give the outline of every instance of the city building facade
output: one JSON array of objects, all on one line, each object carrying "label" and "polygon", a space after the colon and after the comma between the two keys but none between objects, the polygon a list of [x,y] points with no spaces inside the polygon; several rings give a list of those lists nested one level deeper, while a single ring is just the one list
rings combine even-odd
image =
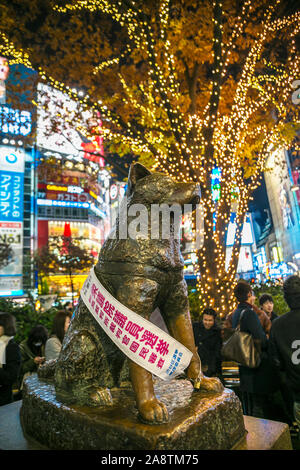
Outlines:
[{"label": "city building facade", "polygon": [[[7,243],[12,249],[11,261],[4,266],[0,266],[0,296],[22,299],[30,291],[35,296],[42,294],[55,294],[62,297],[70,296],[68,283],[65,276],[59,273],[50,275],[46,283],[39,284],[39,275],[35,261],[35,255],[54,240],[67,236],[77,243],[96,260],[101,246],[111,227],[110,204],[110,193],[111,179],[103,157],[103,145],[101,133],[95,133],[91,141],[74,129],[71,112],[77,112],[76,105],[68,96],[45,85],[39,84],[33,93],[37,107],[32,111],[28,111],[27,90],[25,84],[18,98],[19,106],[12,105],[10,97],[11,82],[29,73],[23,65],[9,67],[6,60],[7,70],[1,71],[0,104],[0,243]],[[77,296],[86,277],[87,271],[75,275],[74,284]],[[83,128],[86,121],[95,117],[83,110]],[[100,128],[102,122],[98,120],[95,127]],[[62,111],[69,112],[69,120]]]},{"label": "city building facade", "polygon": [[266,163],[266,170],[264,175],[270,210],[266,225],[265,230],[257,244],[257,249],[255,255],[258,278],[262,280],[267,279],[282,279],[287,276],[299,272],[300,267],[300,164],[299,151],[294,149],[288,150],[281,148],[271,153]]},{"label": "city building facade", "polygon": [[[68,237],[95,259],[96,264],[99,251],[110,229],[110,194],[111,178],[105,166],[102,138],[99,132],[91,142],[75,129],[72,121],[72,112],[78,112],[76,105],[67,95],[48,86],[39,84],[38,89],[37,141],[37,147],[39,152],[37,166],[37,207],[38,221],[37,234],[39,250],[48,246],[50,251],[53,241]],[[90,268],[72,276],[72,282],[75,292],[70,292],[70,280],[67,275],[57,272],[47,276],[47,282],[39,283],[43,294],[55,294],[62,298],[77,297]],[[80,110],[80,119],[93,119],[91,114]],[[56,131],[52,129],[54,119]]]},{"label": "city building facade", "polygon": [[35,210],[34,201],[35,170],[34,135],[34,114],[26,109],[25,102],[22,108],[21,99],[19,105],[12,105],[9,101],[9,89],[10,69],[6,59],[0,56],[0,186],[0,244],[9,245],[11,249],[10,259],[0,262],[0,297],[22,297],[27,288],[31,287],[34,281],[34,273],[32,268],[31,257],[34,247]]}]

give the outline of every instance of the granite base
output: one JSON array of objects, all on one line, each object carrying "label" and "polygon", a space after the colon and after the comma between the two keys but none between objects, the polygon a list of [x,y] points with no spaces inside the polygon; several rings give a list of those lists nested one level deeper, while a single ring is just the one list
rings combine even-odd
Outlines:
[{"label": "granite base", "polygon": [[[292,450],[291,440],[288,425],[284,423],[244,416],[244,424],[248,434],[238,443],[234,446],[232,450]],[[0,450],[39,451],[43,450],[50,451],[48,447],[42,445],[32,438],[24,434],[20,421],[20,411],[22,404],[22,400],[0,407]],[[79,456],[77,452],[73,458],[78,460]],[[25,457],[24,453],[21,453],[20,459]],[[68,452],[68,459],[70,457]],[[14,454],[15,456],[20,454]]]},{"label": "granite base", "polygon": [[112,389],[113,405],[95,408],[67,405],[58,398],[53,384],[39,379],[36,374],[26,379],[21,410],[21,422],[25,434],[51,449],[89,450],[200,450],[231,449],[245,437],[246,433],[240,401],[232,390],[226,389],[218,394],[203,392],[195,392],[190,382],[186,380],[173,380],[169,384],[158,379],[154,386],[157,397],[166,404],[170,416],[169,423],[157,425],[144,424],[139,420],[132,389]]}]

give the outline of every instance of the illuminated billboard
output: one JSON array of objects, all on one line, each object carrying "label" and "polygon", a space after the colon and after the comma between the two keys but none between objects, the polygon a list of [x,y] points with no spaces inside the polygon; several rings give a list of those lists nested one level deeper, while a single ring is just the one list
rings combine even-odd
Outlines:
[{"label": "illuminated billboard", "polygon": [[48,199],[37,199],[37,205],[40,206],[45,206],[52,207],[50,206],[59,207],[64,207],[83,208],[87,209],[91,206],[89,202],[82,202],[64,201]]},{"label": "illuminated billboard", "polygon": [[[103,150],[103,139],[100,131],[102,123],[100,118],[96,118],[91,112],[83,109],[79,102],[71,99],[68,95],[45,84],[38,84],[38,91],[37,132],[37,145],[42,148],[61,153],[68,154],[97,163],[100,167],[104,167]],[[91,122],[95,130],[95,134],[89,141],[82,135],[82,129],[91,129]]]},{"label": "illuminated billboard", "polygon": [[266,185],[274,227],[277,244],[282,250],[282,256],[285,261],[292,261],[294,255],[300,251],[300,214],[297,196],[298,188],[296,184],[299,179],[294,167],[294,173],[290,172],[288,154],[284,149],[278,149],[270,155],[267,161],[265,176]]},{"label": "illuminated billboard", "polygon": [[[253,257],[251,249],[251,246],[250,246],[244,245],[246,246],[241,246],[238,263],[237,269],[237,273],[241,274],[242,273],[252,272],[254,268],[253,263]],[[228,247],[227,245],[226,250],[226,257],[225,266],[226,270],[228,269],[232,254],[232,250],[233,248],[232,246]]]},{"label": "illuminated billboard", "polygon": [[[242,232],[242,236],[241,245],[252,245],[254,242],[252,227],[250,216],[251,215],[247,214],[245,222],[243,226]],[[226,239],[226,246],[233,246],[235,242],[236,224],[234,220],[235,218],[235,214],[232,214],[228,227]]]},{"label": "illuminated billboard", "polygon": [[31,114],[29,111],[14,109],[9,106],[5,105],[0,105],[0,132],[6,134],[17,136],[27,136],[31,133],[32,129],[32,119]]},{"label": "illuminated billboard", "polygon": [[221,192],[221,172],[220,168],[215,168],[212,170],[211,179],[211,188],[213,201],[215,202],[219,201]]},{"label": "illuminated billboard", "polygon": [[[79,246],[89,252],[95,256],[97,256],[104,240],[104,227],[102,223],[101,226],[97,227],[89,223],[83,222],[78,222],[72,221],[68,222],[58,221],[48,221],[48,238],[50,239],[58,237],[67,236],[71,237],[75,240],[79,240]],[[68,230],[68,235],[66,235],[66,226]]]},{"label": "illuminated billboard", "polygon": [[[18,277],[22,275],[22,260],[23,238],[23,227],[21,222],[6,222],[0,221],[0,242],[2,243],[9,244],[13,251],[13,256],[10,263],[5,267],[0,270],[0,278],[14,276]],[[16,281],[20,289],[22,284],[20,284],[21,278]],[[2,284],[0,279],[0,286]]]},{"label": "illuminated billboard", "polygon": [[1,104],[5,104],[6,100],[6,87],[5,83],[8,77],[9,73],[9,66],[7,58],[3,57],[0,56],[0,102]]},{"label": "illuminated billboard", "polygon": [[15,149],[11,147],[1,146],[0,149],[0,238],[1,242],[9,244],[13,252],[13,256],[11,262],[4,268],[0,269],[0,296],[19,295],[23,295],[22,284],[23,254],[23,220],[24,198],[24,168],[25,154],[23,150]]}]

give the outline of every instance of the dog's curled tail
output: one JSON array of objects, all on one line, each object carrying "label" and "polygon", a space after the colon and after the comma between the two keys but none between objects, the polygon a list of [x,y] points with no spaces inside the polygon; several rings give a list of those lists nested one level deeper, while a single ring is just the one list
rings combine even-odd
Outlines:
[{"label": "dog's curled tail", "polygon": [[47,361],[38,368],[38,377],[44,379],[52,379],[54,376],[57,360],[58,359],[53,359],[48,361]]}]

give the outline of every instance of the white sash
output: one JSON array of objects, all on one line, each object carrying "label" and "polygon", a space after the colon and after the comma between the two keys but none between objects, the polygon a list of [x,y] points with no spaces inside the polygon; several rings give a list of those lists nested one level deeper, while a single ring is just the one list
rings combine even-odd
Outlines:
[{"label": "white sash", "polygon": [[102,285],[96,276],[93,268],[92,268],[84,284],[80,293],[83,301],[90,312],[105,332],[117,346],[121,350],[133,361],[148,371],[164,380],[170,380],[183,372],[188,366],[192,357],[192,352],[168,334],[152,323],[134,312],[114,298]]}]

